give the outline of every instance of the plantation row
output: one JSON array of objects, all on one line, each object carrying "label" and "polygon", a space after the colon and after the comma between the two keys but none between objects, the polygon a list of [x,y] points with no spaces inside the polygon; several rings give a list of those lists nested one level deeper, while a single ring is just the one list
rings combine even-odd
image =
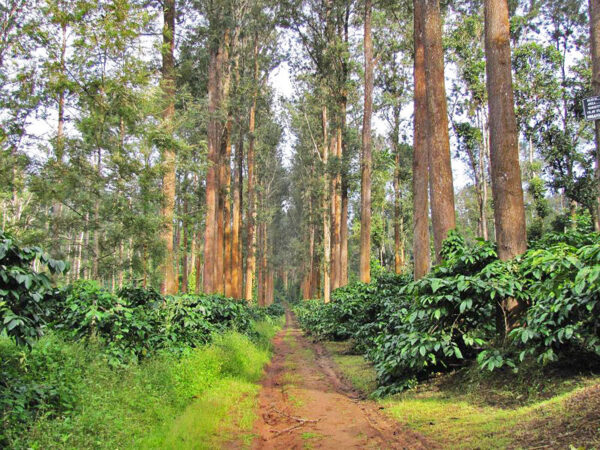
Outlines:
[{"label": "plantation row", "polygon": [[[200,383],[205,390],[210,384],[210,379],[245,371],[244,358],[250,358],[253,351],[261,354],[252,370],[253,381],[257,379],[267,359],[266,353],[273,330],[273,319],[282,315],[284,311],[280,303],[264,308],[216,295],[163,296],[153,289],[126,287],[113,294],[93,281],[81,280],[62,288],[54,288],[50,278],[69,269],[64,262],[52,259],[39,248],[21,248],[10,235],[0,231],[0,418],[1,422],[0,445],[18,446],[15,441],[21,433],[39,423],[40,419],[58,419],[64,424],[64,419],[82,412],[84,398],[93,394],[93,389],[84,394],[82,384],[101,373],[116,381],[122,374],[132,372],[143,361],[155,359],[164,363],[162,369],[172,374],[170,367],[185,372],[198,365],[183,382],[171,380],[173,386],[177,385],[187,393],[181,396],[173,395],[179,401],[189,402],[200,391],[188,392]],[[215,338],[217,347],[230,349],[202,356]],[[139,370],[141,378],[152,377],[151,373]],[[163,383],[169,384],[169,374],[164,374]],[[98,421],[92,427],[102,426]],[[200,349],[195,355],[192,349]]]},{"label": "plantation row", "polygon": [[[429,275],[415,282],[410,275],[398,276],[383,272],[378,274],[370,284],[354,283],[335,291],[331,302],[326,304],[319,300],[304,302],[295,308],[301,327],[318,338],[338,340],[352,339],[356,348],[374,362],[380,384],[379,395],[407,388],[435,373],[464,366],[476,362],[481,370],[518,370],[521,364],[546,364],[551,362],[581,360],[591,362],[600,359],[600,234],[571,231],[567,233],[547,234],[540,240],[531,244],[529,251],[511,261],[499,261],[494,244],[480,239],[470,247],[458,233],[452,232],[443,245],[444,262],[433,269]],[[518,324],[505,338],[495,331],[504,327],[496,307],[498,299],[511,297],[524,305]]]}]

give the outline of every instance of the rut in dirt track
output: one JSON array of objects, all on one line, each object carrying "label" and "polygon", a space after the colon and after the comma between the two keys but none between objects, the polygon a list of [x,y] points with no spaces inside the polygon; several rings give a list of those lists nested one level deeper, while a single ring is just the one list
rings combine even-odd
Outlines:
[{"label": "rut in dirt track", "polygon": [[357,449],[428,449],[436,446],[423,437],[407,429],[381,413],[376,403],[361,399],[359,394],[339,375],[334,364],[320,345],[309,342],[298,327],[292,314],[286,311],[286,325],[274,339],[274,356],[263,379],[258,408],[259,417],[254,426],[254,433],[258,436],[253,443],[253,449],[292,449],[315,448]]}]

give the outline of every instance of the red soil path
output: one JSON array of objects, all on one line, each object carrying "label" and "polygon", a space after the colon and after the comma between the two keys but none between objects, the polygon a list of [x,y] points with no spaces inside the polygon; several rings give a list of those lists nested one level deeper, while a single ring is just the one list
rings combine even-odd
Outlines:
[{"label": "red soil path", "polygon": [[286,325],[274,339],[274,356],[265,374],[259,396],[259,416],[254,426],[254,432],[257,436],[251,447],[255,449],[297,449],[314,448],[337,449],[428,449],[437,447],[418,434],[411,431],[382,414],[376,403],[361,399],[359,394],[339,375],[334,364],[319,345],[308,342],[289,311],[286,316]]}]

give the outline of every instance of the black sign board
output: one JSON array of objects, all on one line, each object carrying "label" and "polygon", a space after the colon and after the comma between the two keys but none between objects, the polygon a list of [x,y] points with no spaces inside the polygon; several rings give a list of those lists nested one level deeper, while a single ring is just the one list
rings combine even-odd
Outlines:
[{"label": "black sign board", "polygon": [[596,120],[600,120],[600,96],[593,97],[587,98],[583,100],[584,113],[585,119],[591,121]]}]

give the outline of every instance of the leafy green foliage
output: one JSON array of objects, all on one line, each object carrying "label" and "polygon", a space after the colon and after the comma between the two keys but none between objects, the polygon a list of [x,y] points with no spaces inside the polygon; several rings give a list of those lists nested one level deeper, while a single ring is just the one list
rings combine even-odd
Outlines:
[{"label": "leafy green foliage", "polygon": [[[51,258],[38,247],[21,247],[12,235],[0,230],[0,333],[5,333],[13,338],[18,344],[30,344],[43,333],[43,328],[52,309],[52,302],[57,293],[52,286],[51,275],[63,273],[68,270],[68,264],[62,261]],[[39,272],[33,269],[35,263],[47,268],[49,272]]]},{"label": "leafy green foliage", "polygon": [[[296,310],[301,325],[317,337],[331,339],[353,339],[358,349],[366,353],[376,366],[382,393],[411,386],[415,381],[429,376],[433,373],[477,362],[482,370],[492,371],[502,368],[517,370],[520,363],[533,358],[540,364],[586,355],[600,356],[599,320],[600,306],[600,235],[574,230],[565,234],[548,234],[534,244],[531,250],[511,261],[499,261],[493,244],[479,240],[469,247],[458,233],[451,232],[443,247],[444,262],[433,269],[429,275],[417,281],[391,275],[381,276],[368,285],[354,284],[335,291],[330,304],[324,304],[315,300],[300,305]],[[496,335],[496,301],[510,297],[529,307],[521,319],[521,325],[512,331],[506,341],[498,342]]]}]

